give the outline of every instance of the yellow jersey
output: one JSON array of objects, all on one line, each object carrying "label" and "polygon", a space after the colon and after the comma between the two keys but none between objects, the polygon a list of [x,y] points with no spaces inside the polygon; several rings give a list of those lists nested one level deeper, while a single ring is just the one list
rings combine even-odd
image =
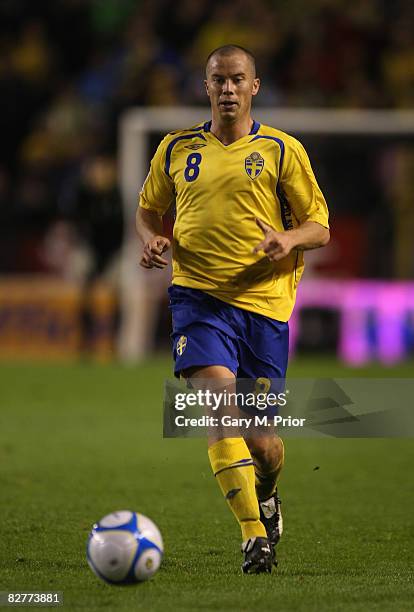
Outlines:
[{"label": "yellow jersey", "polygon": [[175,200],[176,214],[173,235],[173,284],[202,290],[231,305],[281,321],[288,321],[294,306],[297,286],[304,268],[303,253],[295,250],[279,262],[270,262],[263,252],[253,253],[254,247],[263,240],[263,234],[254,219],[259,218],[278,231],[288,231],[307,221],[314,221],[328,228],[328,212],[325,200],[316,180],[304,148],[298,140],[279,130],[254,122],[250,133],[226,146],[211,133],[211,121],[189,129],[170,133],[161,142],[151,162],[151,167],[140,194],[139,205],[162,216]]}]

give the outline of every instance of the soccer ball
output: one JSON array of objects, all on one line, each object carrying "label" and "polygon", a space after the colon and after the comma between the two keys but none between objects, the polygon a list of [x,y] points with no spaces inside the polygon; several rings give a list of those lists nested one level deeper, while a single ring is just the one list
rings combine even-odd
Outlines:
[{"label": "soccer ball", "polygon": [[163,552],[163,542],[160,532],[155,524],[147,517],[138,513],[122,510],[110,514],[101,519],[98,523],[94,524],[87,543],[87,557],[89,565],[94,573],[105,582],[112,584],[128,584],[145,581],[155,574],[161,563]]}]

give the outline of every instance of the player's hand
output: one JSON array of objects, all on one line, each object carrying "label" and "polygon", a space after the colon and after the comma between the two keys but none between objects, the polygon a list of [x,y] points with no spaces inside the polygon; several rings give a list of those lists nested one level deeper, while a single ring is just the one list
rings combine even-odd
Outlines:
[{"label": "player's hand", "polygon": [[279,232],[275,230],[260,219],[256,218],[256,223],[262,231],[264,235],[264,239],[254,248],[253,252],[256,253],[263,251],[270,261],[275,262],[280,260],[287,256],[295,245],[292,239],[289,235],[289,232]]},{"label": "player's hand", "polygon": [[157,268],[162,269],[168,265],[168,260],[161,256],[170,248],[171,243],[169,239],[163,236],[157,235],[152,238],[145,244],[140,262],[141,266],[147,269]]}]

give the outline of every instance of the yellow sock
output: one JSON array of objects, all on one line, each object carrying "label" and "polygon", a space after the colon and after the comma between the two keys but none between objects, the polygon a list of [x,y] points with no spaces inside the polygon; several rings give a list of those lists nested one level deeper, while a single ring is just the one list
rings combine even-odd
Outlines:
[{"label": "yellow sock", "polygon": [[227,438],[214,443],[208,450],[209,457],[212,468],[224,495],[241,528],[243,542],[254,537],[266,537],[266,530],[259,518],[259,509],[255,487],[255,475],[253,461],[244,439],[240,438]]},{"label": "yellow sock", "polygon": [[267,500],[275,491],[278,478],[284,464],[284,445],[282,439],[279,438],[281,445],[281,453],[279,457],[279,461],[271,472],[263,473],[260,471],[257,465],[255,465],[255,480],[256,492],[258,500],[261,501]]}]

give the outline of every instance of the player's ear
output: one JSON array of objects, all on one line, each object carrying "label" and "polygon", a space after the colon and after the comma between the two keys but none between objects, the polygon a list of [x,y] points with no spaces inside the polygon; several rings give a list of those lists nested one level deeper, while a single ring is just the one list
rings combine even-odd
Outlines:
[{"label": "player's ear", "polygon": [[253,82],[252,93],[253,96],[257,95],[258,92],[260,88],[260,79],[258,78],[254,78]]},{"label": "player's ear", "polygon": [[210,96],[209,92],[208,81],[206,80],[204,80],[204,83],[207,95]]}]

